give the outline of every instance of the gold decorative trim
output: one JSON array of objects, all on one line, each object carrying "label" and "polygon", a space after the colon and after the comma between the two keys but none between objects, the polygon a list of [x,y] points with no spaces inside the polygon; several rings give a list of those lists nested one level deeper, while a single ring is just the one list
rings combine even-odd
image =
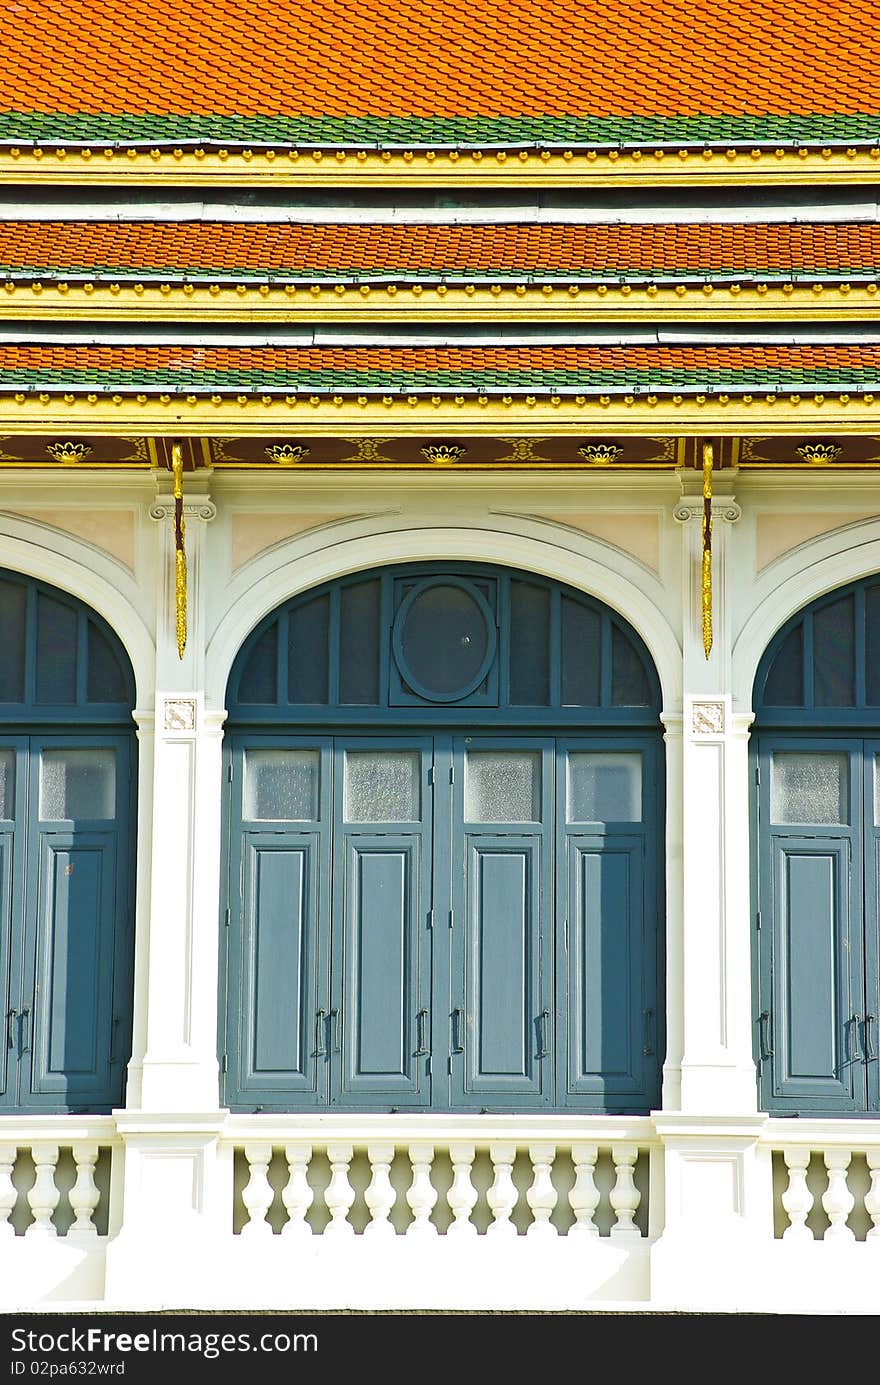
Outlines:
[{"label": "gold decorative trim", "polygon": [[593,443],[582,446],[577,449],[578,455],[591,466],[606,466],[611,464],[619,458],[623,451],[621,447],[613,444],[599,443]]},{"label": "gold decorative trim", "polygon": [[795,449],[798,455],[809,465],[828,465],[836,460],[841,455],[842,447],[833,444],[809,443]]},{"label": "gold decorative trim", "polygon": [[286,442],[267,446],[264,450],[267,457],[278,465],[287,467],[301,464],[310,453],[310,449],[299,444]]},{"label": "gold decorative trim", "polygon": [[171,450],[173,482],[175,553],[175,585],[176,637],[179,659],[183,659],[187,638],[187,563],[185,545],[185,528],[183,494],[183,462],[182,447],[175,442]]},{"label": "gold decorative trim", "polygon": [[449,466],[460,462],[466,454],[467,449],[462,446],[439,444],[424,447],[420,449],[421,453],[430,464],[437,466]]},{"label": "gold decorative trim", "polygon": [[[393,424],[394,436],[487,435],[517,444],[520,453],[495,459],[522,465],[546,464],[537,452],[527,455],[524,440],[537,448],[542,440],[566,434],[602,441],[610,436],[739,436],[880,435],[880,393],[769,394],[756,390],[754,394],[490,397],[485,395],[330,396],[210,395],[65,395],[58,393],[0,395],[0,435],[9,445],[16,434],[81,434],[91,437],[131,435],[173,439],[185,433],[192,439],[249,436],[288,438],[294,425],[299,438],[343,437],[356,451],[335,465],[401,465],[380,451],[381,445],[391,440],[387,425]],[[675,464],[671,461],[636,463],[639,468]],[[584,461],[572,459],[571,466],[584,471]]]},{"label": "gold decorative trim", "polygon": [[702,450],[703,478],[702,492],[703,502],[701,561],[701,622],[704,653],[708,661],[713,644],[712,605],[712,486],[713,448],[711,443],[704,443]]},{"label": "gold decorative trim", "polygon": [[776,320],[781,314],[791,321],[854,320],[878,315],[880,283],[853,284],[803,280],[795,284],[709,284],[697,286],[672,282],[643,285],[581,285],[562,281],[482,284],[409,284],[326,286],[305,283],[290,285],[246,280],[236,284],[162,284],[3,282],[0,272],[0,293],[3,315],[10,320],[110,320],[179,321],[183,310],[205,321],[312,322],[317,312],[323,320],[346,322],[393,322],[416,314],[425,322],[617,321],[621,318],[695,322]]},{"label": "gold decorative trim", "polygon": [[880,161],[880,148],[811,149],[757,148],[594,150],[557,149],[534,152],[527,150],[299,150],[277,149],[209,150],[201,148],[141,149],[100,145],[96,148],[36,147],[23,142],[21,146],[0,151],[0,179],[7,184],[166,184],[197,186],[252,186],[267,182],[277,187],[426,186],[516,187],[529,186],[692,186],[750,184],[862,183],[875,181]]},{"label": "gold decorative trim", "polygon": [[54,461],[67,465],[73,465],[82,461],[92,453],[93,449],[85,443],[73,441],[62,441],[54,443],[47,444],[46,451]]}]

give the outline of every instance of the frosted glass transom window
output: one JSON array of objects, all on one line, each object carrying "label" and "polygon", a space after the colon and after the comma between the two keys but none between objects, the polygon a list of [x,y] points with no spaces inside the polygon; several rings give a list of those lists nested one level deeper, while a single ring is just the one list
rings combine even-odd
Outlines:
[{"label": "frosted glass transom window", "polygon": [[414,751],[369,750],[365,751],[347,751],[345,759],[344,816],[347,822],[389,822],[418,821],[420,817],[419,753]]},{"label": "frosted glass transom window", "polygon": [[105,820],[114,818],[116,809],[116,756],[113,748],[44,750],[41,758],[40,781],[40,818],[49,821],[84,819]]},{"label": "frosted glass transom window", "polygon": [[0,819],[12,819],[14,815],[14,790],[15,754],[12,749],[0,749]]},{"label": "frosted glass transom window", "polygon": [[532,822],[541,820],[541,771],[540,756],[537,752],[500,751],[472,751],[467,755],[465,786],[465,815],[469,822]]},{"label": "frosted glass transom window", "polygon": [[794,751],[774,753],[771,777],[771,819],[776,824],[840,824],[849,822],[849,770],[847,754],[842,752],[814,751],[810,752]]},{"label": "frosted glass transom window", "polygon": [[567,801],[567,818],[569,822],[637,822],[642,820],[642,756],[637,752],[570,752],[568,760]]},{"label": "frosted glass transom window", "polygon": [[320,759],[318,750],[306,749],[248,750],[246,758],[244,803],[244,817],[249,820],[314,821],[319,817],[319,787]]}]

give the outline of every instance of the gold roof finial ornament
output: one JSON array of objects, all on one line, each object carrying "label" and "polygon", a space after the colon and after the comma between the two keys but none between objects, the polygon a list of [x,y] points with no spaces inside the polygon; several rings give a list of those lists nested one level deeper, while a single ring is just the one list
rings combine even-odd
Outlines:
[{"label": "gold roof finial ornament", "polygon": [[179,658],[183,658],[187,636],[187,564],[185,546],[185,529],[183,499],[183,457],[181,444],[174,443],[171,450],[174,506],[176,635]]},{"label": "gold roof finial ornament", "polygon": [[264,449],[266,455],[280,466],[294,466],[302,463],[309,454],[310,449],[302,445],[290,442],[285,442],[268,446]]},{"label": "gold roof finial ornament", "polygon": [[810,443],[797,448],[798,455],[802,457],[804,461],[811,465],[826,465],[836,461],[841,454],[842,448],[834,444]]},{"label": "gold roof finial ornament", "polygon": [[467,449],[459,445],[438,444],[426,446],[420,449],[422,454],[431,465],[443,466],[452,465],[460,461],[465,455]]},{"label": "gold roof finial ornament", "polygon": [[82,461],[92,452],[92,448],[85,443],[67,440],[48,444],[46,450],[55,461],[67,465],[73,465]]},{"label": "gold roof finial ornament", "polygon": [[711,443],[705,443],[702,450],[703,476],[702,560],[701,565],[701,606],[703,646],[706,659],[710,657],[713,640],[712,615],[712,555],[711,550],[712,528],[712,486],[713,448]]},{"label": "gold roof finial ornament", "polygon": [[615,444],[599,443],[591,443],[577,448],[578,453],[589,465],[602,466],[609,465],[616,460],[623,453],[623,448]]}]

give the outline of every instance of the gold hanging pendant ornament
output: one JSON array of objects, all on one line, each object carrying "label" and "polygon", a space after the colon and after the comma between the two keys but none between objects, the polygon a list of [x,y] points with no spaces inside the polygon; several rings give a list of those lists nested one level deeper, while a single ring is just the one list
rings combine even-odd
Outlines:
[{"label": "gold hanging pendant ornament", "polygon": [[183,658],[187,636],[187,565],[185,545],[185,531],[183,497],[183,463],[182,448],[180,444],[174,444],[171,451],[173,482],[174,511],[176,631],[177,645],[179,657]]},{"label": "gold hanging pendant ornament", "polygon": [[711,550],[712,530],[712,484],[713,448],[711,443],[705,443],[702,450],[703,468],[703,490],[701,597],[702,632],[704,652],[707,660],[710,656],[713,640],[712,615],[712,554]]}]

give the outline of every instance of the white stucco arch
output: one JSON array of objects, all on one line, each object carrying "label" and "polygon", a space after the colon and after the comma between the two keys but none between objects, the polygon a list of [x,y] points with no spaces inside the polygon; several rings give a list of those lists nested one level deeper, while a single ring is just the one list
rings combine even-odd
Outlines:
[{"label": "white stucco arch", "polygon": [[819,597],[837,588],[880,571],[880,521],[872,521],[802,545],[773,565],[755,586],[752,608],[735,641],[732,652],[732,688],[735,706],[742,711],[751,710],[754,681],[760,659],[774,636],[786,621]]},{"label": "white stucco arch", "polygon": [[0,566],[44,582],[78,599],[105,619],[116,635],[131,660],[135,681],[135,707],[150,708],[154,700],[155,645],[149,631],[134,603],[138,588],[119,563],[102,555],[94,548],[55,531],[50,534],[35,525],[22,525],[17,533],[9,523],[0,534]]},{"label": "white stucco arch", "polygon": [[610,546],[584,537],[577,550],[546,538],[488,528],[425,525],[336,539],[305,550],[301,540],[275,546],[270,554],[260,555],[231,583],[223,613],[207,644],[206,693],[209,703],[222,708],[230,668],[245,638],[263,617],[297,593],[351,573],[407,561],[471,561],[492,563],[538,574],[566,584],[599,599],[626,619],[643,639],[653,659],[659,678],[664,711],[676,710],[681,706],[682,678],[681,648],[665,614],[646,589],[653,584],[658,598],[662,589],[657,579],[646,580],[646,569]]}]

